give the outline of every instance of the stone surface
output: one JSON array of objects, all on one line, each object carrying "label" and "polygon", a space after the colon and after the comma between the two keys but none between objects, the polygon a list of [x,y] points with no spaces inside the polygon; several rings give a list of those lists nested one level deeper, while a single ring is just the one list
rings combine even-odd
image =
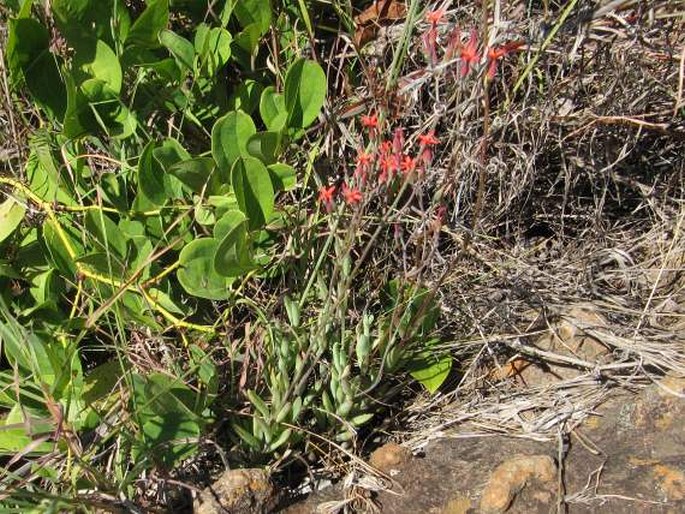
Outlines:
[{"label": "stone surface", "polygon": [[[638,393],[618,392],[597,409],[597,414],[569,433],[568,450],[558,463],[558,441],[542,442],[503,436],[457,438],[432,441],[425,447],[425,456],[411,458],[404,462],[391,460],[390,468],[401,470],[393,478],[395,484],[392,490],[379,492],[375,500],[383,514],[475,514],[479,513],[538,514],[561,511],[570,514],[675,514],[685,511],[685,378],[668,377]],[[320,494],[316,494],[287,512],[314,513],[319,503],[345,497],[338,487],[333,487]],[[391,456],[397,458],[392,450],[383,450]]]},{"label": "stone surface", "polygon": [[217,514],[221,513],[242,514],[257,514],[271,512],[276,504],[276,492],[266,472],[260,469],[227,470],[213,485],[205,489],[195,501],[193,509],[196,514]]},{"label": "stone surface", "polygon": [[[505,512],[509,507],[517,494],[530,483],[534,481],[542,483],[545,489],[553,491],[554,481],[557,474],[556,466],[552,458],[546,455],[537,455],[535,456],[518,456],[510,459],[501,464],[495,469],[482,493],[480,504],[480,509],[483,514],[497,514]],[[551,501],[552,495],[547,496],[543,494],[542,498],[547,500],[547,504]]]},{"label": "stone surface", "polygon": [[398,470],[412,458],[412,454],[410,450],[397,444],[392,442],[384,445],[373,452],[370,457],[369,462],[371,465],[384,472],[391,473]]}]

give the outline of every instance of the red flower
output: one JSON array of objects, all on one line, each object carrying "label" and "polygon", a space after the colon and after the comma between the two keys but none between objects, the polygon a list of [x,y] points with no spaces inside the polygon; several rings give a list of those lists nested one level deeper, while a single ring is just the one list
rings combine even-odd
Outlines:
[{"label": "red flower", "polygon": [[404,132],[403,128],[399,127],[400,128],[395,129],[394,134],[392,146],[393,152],[397,155],[401,155],[404,144]]},{"label": "red flower", "polygon": [[423,165],[428,165],[433,159],[433,151],[432,147],[440,143],[435,134],[434,130],[432,130],[427,133],[419,135],[418,137],[420,144],[420,160]]},{"label": "red flower", "polygon": [[361,123],[363,127],[367,128],[370,132],[374,132],[378,128],[379,124],[378,118],[376,114],[372,114],[368,115],[361,115]]},{"label": "red flower", "polygon": [[508,43],[503,46],[495,47],[488,49],[487,55],[489,64],[488,69],[488,73],[487,75],[489,79],[493,79],[497,70],[497,61],[523,45],[519,40],[518,42],[512,42]]},{"label": "red flower", "polygon": [[354,176],[359,179],[362,183],[366,181],[366,176],[369,170],[373,157],[371,153],[364,152],[363,150],[360,150],[357,157],[356,164],[357,164],[355,169]]},{"label": "red flower", "polygon": [[421,146],[433,146],[438,144],[441,142],[435,137],[435,132],[436,131],[432,130],[425,134],[420,134],[418,137]]},{"label": "red flower", "polygon": [[382,141],[379,148],[381,156],[386,156],[390,154],[393,149],[393,143],[389,141]]},{"label": "red flower", "polygon": [[373,157],[371,153],[368,153],[362,150],[358,152],[357,161],[357,165],[361,166],[368,167],[369,165],[372,161],[372,157]]},{"label": "red flower", "polygon": [[439,10],[431,11],[427,12],[425,17],[428,22],[433,26],[435,26],[441,22],[444,17],[446,13],[445,9],[437,9]]},{"label": "red flower", "polygon": [[431,28],[422,35],[422,40],[427,57],[431,66],[434,66],[437,60],[437,52],[436,48],[437,36],[437,29],[435,26],[431,26]]},{"label": "red flower", "polygon": [[453,59],[457,51],[462,48],[461,41],[461,31],[459,27],[455,25],[448,37],[447,47],[446,47],[444,59],[447,61],[449,61]]},{"label": "red flower", "polygon": [[417,159],[412,157],[408,155],[405,155],[403,161],[402,159],[401,168],[402,172],[406,174],[413,172],[417,166]]},{"label": "red flower", "polygon": [[360,191],[356,188],[349,188],[346,183],[343,183],[342,188],[342,192],[344,200],[347,204],[352,205],[358,203],[362,200],[362,195]]},{"label": "red flower", "polygon": [[461,71],[462,76],[466,76],[470,72],[471,66],[477,65],[479,61],[479,56],[477,50],[478,42],[476,29],[471,29],[470,37],[465,47],[462,48],[460,54],[463,64]]},{"label": "red flower", "polygon": [[327,187],[323,186],[319,190],[319,201],[325,206],[327,210],[331,210],[333,203],[333,196],[337,187],[333,186]]}]

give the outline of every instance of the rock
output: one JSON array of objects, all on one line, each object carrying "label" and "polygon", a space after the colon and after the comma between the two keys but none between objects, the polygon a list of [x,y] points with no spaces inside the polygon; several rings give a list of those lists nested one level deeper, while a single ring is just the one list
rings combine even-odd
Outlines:
[{"label": "rock", "polygon": [[660,488],[665,495],[667,501],[674,501],[685,500],[685,474],[680,470],[672,466],[661,464],[655,464],[653,468],[652,472]]},{"label": "rock", "polygon": [[[543,335],[535,341],[534,345],[537,349],[565,357],[570,357],[592,363],[603,364],[610,358],[611,353],[608,347],[599,340],[587,333],[585,329],[599,329],[606,328],[606,321],[601,315],[589,308],[573,307],[562,315],[560,319],[551,325],[549,332]],[[529,360],[524,357],[512,363],[512,369],[505,369],[503,378],[518,376],[527,387],[542,386],[562,380],[567,380],[587,372],[582,369],[548,362],[541,366],[533,360]]]},{"label": "rock", "polygon": [[495,514],[504,512],[508,509],[515,497],[530,481],[535,480],[543,483],[548,490],[550,485],[553,485],[557,474],[556,466],[552,458],[546,455],[539,455],[535,456],[518,456],[510,459],[498,466],[492,474],[481,497],[480,508],[484,514]]},{"label": "rock", "polygon": [[410,450],[397,444],[390,442],[379,448],[372,453],[369,461],[371,465],[380,470],[387,473],[400,468],[412,458],[412,454]]},{"label": "rock", "polygon": [[448,502],[446,506],[443,509],[440,514],[468,514],[471,507],[471,501],[468,497],[464,496],[458,496]]},{"label": "rock", "polygon": [[263,469],[239,469],[225,471],[218,480],[211,486],[206,488],[194,502],[193,510],[197,514],[217,514],[221,513],[242,514],[254,514],[270,512],[276,506],[276,491],[269,478],[268,474]]}]

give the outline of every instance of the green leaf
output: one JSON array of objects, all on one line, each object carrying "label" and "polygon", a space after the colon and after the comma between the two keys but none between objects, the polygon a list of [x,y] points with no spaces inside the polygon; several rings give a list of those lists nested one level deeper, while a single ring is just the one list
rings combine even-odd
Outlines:
[{"label": "green leaf", "polygon": [[0,243],[1,243],[10,236],[19,225],[23,219],[26,211],[26,208],[11,197],[8,197],[0,206]]},{"label": "green leaf", "polygon": [[157,205],[162,205],[167,199],[164,188],[163,171],[156,163],[153,156],[153,152],[155,145],[152,140],[145,147],[138,162],[138,187],[148,199]]},{"label": "green leaf", "polygon": [[110,47],[121,41],[113,39],[114,31],[119,35],[130,27],[130,18],[123,2],[111,0],[51,0],[50,4],[54,18],[59,30],[60,34],[66,38],[70,46],[78,53],[90,48],[90,54],[97,39],[104,40]]},{"label": "green leaf", "polygon": [[269,171],[274,188],[277,191],[289,191],[293,189],[297,186],[297,174],[295,169],[290,165],[283,163],[275,163],[268,166]]},{"label": "green leaf", "polygon": [[50,116],[59,120],[63,119],[66,109],[67,97],[65,85],[58,64],[58,59],[49,51],[50,41],[50,36],[47,28],[37,21],[31,18],[9,19],[9,33],[6,50],[9,68],[15,86],[23,79],[36,102],[47,111]]},{"label": "green leaf", "polygon": [[255,23],[249,25],[242,30],[234,39],[232,50],[233,59],[241,65],[245,70],[251,70],[251,61],[250,57],[253,56],[258,47],[261,37],[260,27]]},{"label": "green leaf", "polygon": [[271,24],[272,14],[272,8],[269,0],[239,0],[235,5],[233,12],[243,28],[253,24],[259,28],[260,34],[265,34],[268,30]]},{"label": "green leaf", "polygon": [[122,371],[120,362],[116,359],[114,359],[97,366],[84,377],[84,386],[81,395],[86,404],[91,405],[104,399],[114,392],[116,385],[121,379]]},{"label": "green leaf", "polygon": [[288,117],[288,113],[285,106],[285,100],[283,95],[276,92],[276,89],[272,86],[268,86],[261,94],[259,106],[261,118],[269,131],[279,131],[283,129],[286,123]]},{"label": "green leaf", "polygon": [[187,293],[202,298],[213,300],[223,300],[229,298],[231,293],[229,287],[233,280],[221,275],[215,271],[214,262],[214,257],[217,247],[217,241],[213,238],[201,238],[193,241],[184,247],[179,256],[180,269],[176,272],[178,280]]},{"label": "green leaf", "polygon": [[83,82],[79,88],[74,88],[72,83],[68,84],[68,106],[64,124],[64,132],[67,137],[78,137],[90,132],[101,130],[110,136],[122,139],[131,136],[135,129],[137,124],[135,117],[131,112],[121,101],[118,94],[103,80],[95,79],[88,79]]},{"label": "green leaf", "polygon": [[85,228],[95,240],[97,250],[106,252],[113,251],[121,258],[125,258],[127,251],[127,241],[124,235],[116,224],[105,214],[101,211],[97,211],[89,210],[85,217]]},{"label": "green leaf", "polygon": [[[168,172],[177,178],[193,192],[200,193],[205,186],[209,181],[215,166],[214,160],[209,157],[199,157],[178,162],[172,165],[168,168]],[[215,188],[209,187],[210,193]]]},{"label": "green leaf", "polygon": [[76,270],[74,259],[83,254],[83,248],[76,238],[71,227],[62,226],[62,233],[70,247],[75,254],[73,259],[70,254],[64,241],[60,236],[57,223],[49,218],[42,226],[42,240],[48,252],[49,259],[54,266],[62,272],[70,276],[74,274]]},{"label": "green leaf", "polygon": [[216,224],[214,228],[214,237],[219,242],[214,255],[214,269],[220,274],[227,277],[237,277],[254,268],[253,262],[249,253],[246,227],[247,219],[241,211],[229,210]]},{"label": "green leaf", "polygon": [[169,199],[182,197],[181,182],[169,171],[172,166],[182,161],[191,159],[188,153],[176,139],[166,139],[160,146],[156,147],[153,142],[148,143],[141,155],[138,166],[138,186],[145,196],[156,205],[162,205]]},{"label": "green leaf", "polygon": [[251,115],[259,105],[261,94],[262,96],[263,87],[260,83],[251,79],[249,79],[242,82],[229,100],[229,106],[231,109],[240,110]]},{"label": "green leaf", "polygon": [[74,64],[81,69],[81,71],[91,77],[102,81],[108,85],[111,90],[117,94],[120,94],[122,83],[122,70],[118,58],[112,49],[103,41],[98,39],[92,52],[77,52],[74,59]]},{"label": "green leaf", "polygon": [[250,137],[247,144],[248,151],[252,156],[257,158],[265,164],[273,164],[276,160],[276,156],[280,149],[281,135],[279,132],[259,132]]},{"label": "green leaf", "polygon": [[205,71],[207,76],[211,78],[227,63],[231,55],[232,51],[231,45],[233,41],[231,34],[225,29],[220,27],[209,28],[206,24],[200,24],[196,30],[194,45],[196,51],[200,58],[199,68]]},{"label": "green leaf", "polygon": [[285,104],[288,115],[287,125],[294,128],[304,128],[310,125],[317,117],[325,101],[327,89],[326,77],[322,68],[315,61],[300,59],[290,66],[286,74],[284,90]]},{"label": "green leaf", "polygon": [[226,30],[219,27],[215,27],[210,30],[207,39],[207,50],[214,60],[214,65],[213,69],[216,71],[223,67],[228,61],[231,55],[231,51],[232,35]]},{"label": "green leaf", "polygon": [[205,407],[198,394],[183,384],[166,375],[156,373],[146,377],[133,375],[133,394],[134,406],[141,422],[142,433],[144,437],[142,451],[153,456],[155,460],[168,467],[176,465],[180,460],[189,456],[198,447],[196,441],[200,434],[203,423],[200,413]]},{"label": "green leaf", "polygon": [[195,55],[195,49],[192,43],[183,37],[170,30],[164,29],[159,33],[159,39],[161,44],[168,49],[179,65],[187,70],[192,70],[193,68]]},{"label": "green leaf", "polygon": [[269,173],[263,163],[254,157],[244,157],[236,160],[231,171],[231,184],[241,211],[247,215],[250,230],[255,230],[266,224],[272,214],[274,206],[274,192]]},{"label": "green leaf", "polygon": [[232,111],[221,118],[214,124],[211,135],[212,141],[211,145],[212,155],[217,164],[221,179],[227,178],[233,165],[240,156],[244,157],[249,156],[247,145],[249,138],[256,133],[256,128],[252,119],[250,116],[241,111]]},{"label": "green leaf", "polygon": [[135,20],[128,33],[125,44],[127,46],[137,46],[145,48],[155,48],[159,46],[159,34],[167,26],[169,18],[169,11],[168,0],[148,0],[147,6],[140,16]]},{"label": "green leaf", "polygon": [[424,355],[410,362],[409,367],[411,376],[423,385],[431,394],[435,393],[449,375],[452,367],[452,358],[448,356],[436,359],[428,355]]}]

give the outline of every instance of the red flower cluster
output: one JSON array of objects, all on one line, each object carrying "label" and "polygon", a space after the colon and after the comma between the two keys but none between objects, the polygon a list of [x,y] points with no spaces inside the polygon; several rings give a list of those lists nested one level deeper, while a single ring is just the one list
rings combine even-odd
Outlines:
[{"label": "red flower cluster", "polygon": [[[487,58],[488,69],[487,70],[487,76],[490,80],[495,77],[497,70],[497,62],[504,57],[513,51],[523,46],[523,42],[511,42],[503,45],[487,48],[481,55],[478,51],[478,34],[475,28],[471,29],[469,38],[465,45],[461,40],[461,31],[459,27],[455,26],[448,37],[448,41],[444,56],[444,61],[450,61],[456,57],[460,59],[459,68],[462,77],[467,76],[471,70],[476,68],[480,62],[483,55]],[[424,35],[424,42],[429,35],[431,28]]]},{"label": "red flower cluster", "polygon": [[477,50],[478,44],[476,28],[471,30],[470,37],[465,47],[461,47],[460,56],[462,62],[461,73],[462,77],[468,75],[472,66],[475,67],[478,63],[480,59]]},{"label": "red flower cluster", "polygon": [[325,187],[327,186],[322,186],[319,190],[319,201],[324,205],[328,212],[332,211],[333,201],[333,196],[335,192],[336,188],[335,186]]},{"label": "red flower cluster", "polygon": [[435,134],[433,129],[426,134],[419,135],[418,137],[420,144],[420,160],[423,165],[428,165],[433,159],[434,154],[432,147],[433,147],[440,143]]},{"label": "red flower cluster", "polygon": [[[361,203],[364,198],[363,190],[371,173],[377,172],[376,180],[378,185],[389,184],[398,174],[409,175],[417,171],[420,173],[433,159],[433,149],[439,142],[434,130],[419,135],[417,139],[419,148],[417,157],[405,153],[405,133],[403,128],[399,127],[394,130],[392,140],[383,140],[378,143],[377,150],[367,150],[360,148],[357,153],[352,180],[343,182],[339,191],[343,201],[349,205],[355,205]],[[328,212],[332,211],[335,200],[336,186],[323,186],[319,189],[318,196],[319,202],[325,207]],[[374,114],[361,116],[361,125],[369,130],[370,139],[373,143],[375,132],[379,126],[378,116]]]},{"label": "red flower cluster", "polygon": [[379,127],[379,123],[378,116],[374,113],[375,114],[363,115],[361,117],[361,123],[364,128],[368,129],[370,137],[374,137],[377,132]]},{"label": "red flower cluster", "polygon": [[430,23],[430,27],[423,35],[422,39],[426,53],[428,56],[430,64],[433,66],[437,63],[437,53],[436,46],[438,33],[437,28],[438,24],[442,21],[445,15],[445,9],[439,9],[434,11],[429,11],[426,15],[426,20]]}]

